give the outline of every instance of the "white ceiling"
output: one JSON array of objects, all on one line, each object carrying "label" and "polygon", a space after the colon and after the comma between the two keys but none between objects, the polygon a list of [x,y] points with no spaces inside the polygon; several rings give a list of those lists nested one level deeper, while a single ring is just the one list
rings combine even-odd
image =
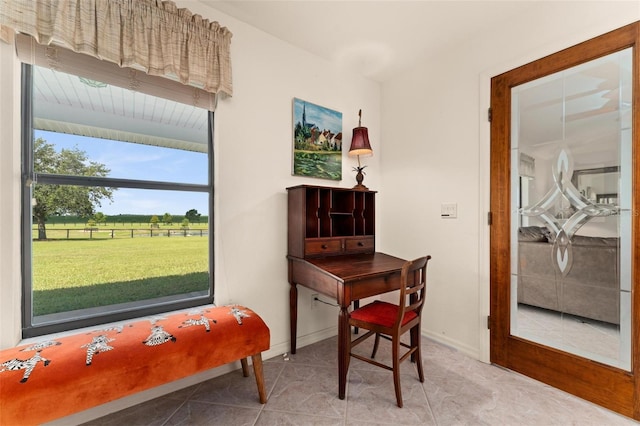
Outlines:
[{"label": "white ceiling", "polygon": [[452,45],[471,38],[476,34],[489,30],[497,24],[516,17],[526,18],[528,8],[538,7],[545,2],[520,0],[500,1],[422,0],[404,1],[400,0],[370,1],[363,0],[349,1],[327,0],[323,1],[295,0],[283,1],[257,0],[198,0],[254,27],[330,61],[343,69],[348,69],[378,81],[385,81],[399,71]]}]

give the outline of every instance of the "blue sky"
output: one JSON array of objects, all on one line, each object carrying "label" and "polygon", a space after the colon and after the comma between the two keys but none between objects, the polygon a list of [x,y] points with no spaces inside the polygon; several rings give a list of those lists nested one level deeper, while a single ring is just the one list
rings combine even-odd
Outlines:
[{"label": "blue sky", "polygon": [[[55,146],[56,151],[66,148],[70,149],[75,147],[85,152],[89,160],[103,164],[111,170],[108,177],[132,179],[170,181],[173,182],[207,184],[207,154],[131,143],[84,137],[54,132],[36,131],[35,138],[41,137]],[[196,209],[199,213],[207,215],[208,209],[208,199],[207,194],[176,191],[157,191],[121,188],[113,193],[113,202],[103,201],[101,207],[96,207],[96,211],[109,215],[126,214],[163,214],[182,215],[190,209]]]},{"label": "blue sky", "polygon": [[321,130],[330,130],[331,132],[336,134],[342,131],[342,113],[337,111],[308,102],[300,99],[294,98],[294,127],[298,122],[302,122],[303,103],[305,105],[306,117],[306,122],[314,124]]}]

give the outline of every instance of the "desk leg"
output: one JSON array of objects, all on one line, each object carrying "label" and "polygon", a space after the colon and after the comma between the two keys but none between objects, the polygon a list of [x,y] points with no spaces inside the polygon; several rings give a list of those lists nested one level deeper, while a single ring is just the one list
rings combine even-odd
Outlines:
[{"label": "desk leg", "polygon": [[297,299],[298,301],[297,288],[296,283],[290,281],[290,328],[291,350],[291,354],[295,354],[296,350],[297,322]]},{"label": "desk leg", "polygon": [[346,382],[350,358],[349,360],[350,332],[348,307],[342,306],[339,314],[338,333],[338,341],[339,381],[339,399],[345,399]]}]

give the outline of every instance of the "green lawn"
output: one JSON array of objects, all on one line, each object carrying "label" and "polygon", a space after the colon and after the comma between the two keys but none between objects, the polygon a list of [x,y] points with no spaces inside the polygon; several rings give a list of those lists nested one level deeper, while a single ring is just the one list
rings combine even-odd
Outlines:
[{"label": "green lawn", "polygon": [[342,176],[342,159],[341,152],[329,151],[310,151],[294,150],[294,175],[308,176],[327,179],[340,180]]},{"label": "green lawn", "polygon": [[193,236],[189,237],[173,236],[169,238],[133,238],[33,241],[33,300],[35,316],[78,309],[128,302],[204,290],[208,289],[208,237]]}]

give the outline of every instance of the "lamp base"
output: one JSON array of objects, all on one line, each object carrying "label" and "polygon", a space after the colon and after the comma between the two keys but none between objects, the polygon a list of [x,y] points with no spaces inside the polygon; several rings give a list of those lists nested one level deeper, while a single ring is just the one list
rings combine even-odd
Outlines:
[{"label": "lamp base", "polygon": [[364,175],[361,169],[362,168],[358,168],[358,172],[356,175],[357,186],[356,184],[352,189],[365,191],[369,189],[368,188],[362,184],[364,177]]}]

